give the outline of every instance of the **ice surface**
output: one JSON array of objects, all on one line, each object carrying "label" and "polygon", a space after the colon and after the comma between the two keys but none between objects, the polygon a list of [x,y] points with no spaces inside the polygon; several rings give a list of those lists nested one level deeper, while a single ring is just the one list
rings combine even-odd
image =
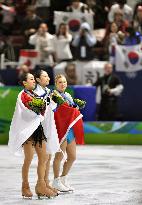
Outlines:
[{"label": "ice surface", "polygon": [[[34,196],[32,200],[28,200],[22,199],[21,194],[21,176],[22,158],[13,156],[10,154],[7,146],[0,146],[0,205],[69,205],[106,205],[110,204],[117,205],[142,205],[142,146],[90,146],[87,145],[83,146],[77,146],[77,159],[71,171],[69,176],[71,184],[76,188],[75,192],[73,193],[61,195],[53,199],[38,200],[34,192],[34,187],[36,183],[36,172],[37,160],[35,157],[32,163],[30,171],[30,185],[33,192]],[[51,181],[53,178],[52,167],[51,166],[50,175]]]}]

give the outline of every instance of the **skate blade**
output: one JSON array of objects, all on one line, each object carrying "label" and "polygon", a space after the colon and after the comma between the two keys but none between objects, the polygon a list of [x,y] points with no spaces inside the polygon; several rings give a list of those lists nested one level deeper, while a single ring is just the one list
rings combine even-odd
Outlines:
[{"label": "skate blade", "polygon": [[69,190],[70,193],[74,193],[76,191],[74,190]]},{"label": "skate blade", "polygon": [[70,191],[61,191],[60,190],[59,195],[65,195],[70,193]]},{"label": "skate blade", "polygon": [[46,200],[53,199],[55,197],[42,196],[36,196],[39,198],[36,200]]},{"label": "skate blade", "polygon": [[32,197],[30,197],[22,196],[24,200],[32,200]]}]

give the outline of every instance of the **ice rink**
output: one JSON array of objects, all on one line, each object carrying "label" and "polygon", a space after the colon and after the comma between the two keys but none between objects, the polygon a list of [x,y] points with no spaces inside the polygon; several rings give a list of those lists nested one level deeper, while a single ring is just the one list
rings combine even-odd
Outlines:
[{"label": "ice rink", "polygon": [[[0,146],[0,205],[69,205],[105,205],[109,204],[120,205],[142,205],[142,146],[77,146],[77,159],[71,171],[70,176],[70,180],[75,188],[76,189],[74,193],[67,194],[61,195],[53,199],[38,200],[35,194],[32,200],[28,200],[22,199],[20,189],[21,191],[21,174],[22,158],[13,156],[10,154],[7,146]],[[37,159],[35,158],[32,163],[30,171],[30,183],[32,191],[34,192],[34,188],[36,181],[36,167]],[[52,169],[51,168],[50,178],[53,179]]]}]

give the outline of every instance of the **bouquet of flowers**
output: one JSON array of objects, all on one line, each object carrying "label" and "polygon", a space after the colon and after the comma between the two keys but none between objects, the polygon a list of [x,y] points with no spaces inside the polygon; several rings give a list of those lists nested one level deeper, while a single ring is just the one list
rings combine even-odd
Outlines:
[{"label": "bouquet of flowers", "polygon": [[60,96],[56,90],[54,90],[51,95],[51,99],[56,103],[59,105],[63,104],[65,101],[61,95]]},{"label": "bouquet of flowers", "polygon": [[38,114],[43,112],[45,110],[46,106],[46,104],[44,100],[40,98],[33,98],[32,100],[28,102],[28,104],[32,111],[33,111]]},{"label": "bouquet of flowers", "polygon": [[86,101],[74,98],[74,103],[80,108],[78,109],[83,109],[85,107],[86,103]]}]

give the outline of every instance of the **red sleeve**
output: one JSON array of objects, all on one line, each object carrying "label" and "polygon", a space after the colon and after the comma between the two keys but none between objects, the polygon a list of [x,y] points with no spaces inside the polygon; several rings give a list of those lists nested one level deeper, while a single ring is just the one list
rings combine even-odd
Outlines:
[{"label": "red sleeve", "polygon": [[24,91],[21,96],[22,103],[26,106],[24,107],[26,107],[30,109],[30,108],[28,104],[28,101],[29,103],[32,99],[32,97],[26,93]]}]

